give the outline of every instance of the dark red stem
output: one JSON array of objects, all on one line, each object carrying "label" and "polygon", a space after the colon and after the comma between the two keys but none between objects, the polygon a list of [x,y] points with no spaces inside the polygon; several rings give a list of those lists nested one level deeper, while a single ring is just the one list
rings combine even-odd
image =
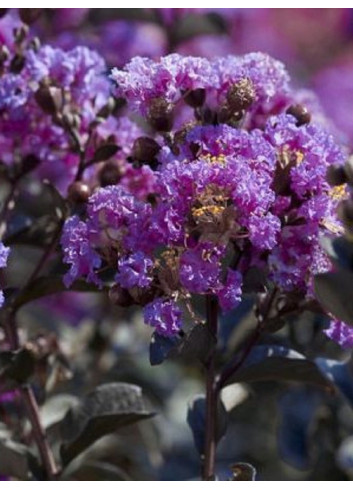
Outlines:
[{"label": "dark red stem", "polygon": [[213,296],[208,296],[206,305],[207,313],[207,324],[206,326],[214,337],[214,346],[206,365],[206,411],[205,434],[205,444],[203,470],[203,480],[214,480],[215,476],[216,435],[217,403],[218,394],[215,383],[215,356],[217,339],[218,325],[218,305],[217,298]]}]

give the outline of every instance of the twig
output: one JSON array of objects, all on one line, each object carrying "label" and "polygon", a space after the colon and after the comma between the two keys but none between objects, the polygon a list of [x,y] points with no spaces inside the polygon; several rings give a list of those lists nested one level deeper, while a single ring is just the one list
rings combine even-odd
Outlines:
[{"label": "twig", "polygon": [[216,298],[212,296],[208,296],[206,300],[207,316],[207,327],[215,339],[215,344],[206,365],[206,411],[205,434],[205,445],[203,469],[203,480],[214,480],[216,444],[216,429],[217,407],[217,393],[215,383],[215,357],[218,326],[218,303]]},{"label": "twig", "polygon": [[259,312],[256,328],[253,334],[249,339],[246,345],[241,354],[240,358],[234,363],[225,368],[216,383],[216,390],[219,392],[232,375],[234,375],[243,364],[251,352],[253,348],[257,343],[264,329],[275,298],[278,289],[274,288],[269,295],[264,305],[263,310]]},{"label": "twig", "polygon": [[53,454],[49,445],[45,431],[41,423],[38,405],[31,387],[26,385],[21,388],[20,393],[28,414],[29,419],[31,423],[34,436],[46,472],[49,480],[56,480],[57,469]]},{"label": "twig", "polygon": [[[41,422],[40,417],[39,408],[31,387],[28,385],[20,387],[19,391],[21,399],[28,413],[28,416],[32,426],[33,435],[39,451],[41,458],[48,480],[55,480],[58,472],[52,451],[47,440],[46,434]],[[5,334],[12,350],[17,350],[20,345],[16,321],[15,313],[11,311],[5,324]]]},{"label": "twig", "polygon": [[0,239],[2,238],[5,233],[6,229],[6,221],[10,207],[15,195],[17,188],[17,181],[11,183],[11,187],[9,192],[5,200],[4,201],[3,206],[0,213]]},{"label": "twig", "polygon": [[51,242],[45,250],[37,264],[35,268],[31,274],[24,288],[30,287],[30,286],[35,279],[36,279],[43,267],[46,263],[51,254],[54,250],[58,240],[59,239],[63,224],[61,221],[58,225]]}]

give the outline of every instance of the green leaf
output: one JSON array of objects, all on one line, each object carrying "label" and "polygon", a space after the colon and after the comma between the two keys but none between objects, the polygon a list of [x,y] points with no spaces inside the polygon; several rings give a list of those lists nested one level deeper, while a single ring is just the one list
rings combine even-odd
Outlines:
[{"label": "green leaf", "polygon": [[332,391],[333,387],[329,379],[322,373],[315,363],[309,360],[301,354],[294,350],[282,346],[274,345],[261,345],[253,348],[253,349],[241,367],[226,380],[225,385],[237,382],[279,381],[301,382],[314,385]]},{"label": "green leaf", "polygon": [[92,392],[87,395],[80,401],[79,405],[69,410],[60,424],[60,430],[63,443],[60,450],[63,463],[65,466],[78,455],[100,438],[108,434],[112,433],[120,427],[145,419],[149,418],[155,414],[145,408],[145,404],[140,387],[134,385],[122,383],[112,383],[99,386]]},{"label": "green leaf", "polygon": [[353,272],[346,270],[337,270],[339,271],[319,274],[314,279],[314,288],[317,299],[325,309],[333,314],[337,318],[345,322],[345,323],[353,325]]}]

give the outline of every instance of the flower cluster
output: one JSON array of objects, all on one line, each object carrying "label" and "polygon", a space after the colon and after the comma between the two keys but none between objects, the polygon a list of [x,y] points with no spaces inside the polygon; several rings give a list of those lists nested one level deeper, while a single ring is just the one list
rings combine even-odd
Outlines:
[{"label": "flower cluster", "polygon": [[174,335],[181,329],[185,313],[195,316],[193,296],[216,296],[223,311],[232,310],[241,300],[243,283],[251,268],[263,269],[268,277],[280,290],[300,292],[303,297],[312,294],[312,277],[315,272],[327,270],[330,266],[319,246],[321,234],[338,232],[340,228],[335,216],[337,202],[345,195],[342,188],[331,189],[326,180],[326,171],[331,164],[342,165],[346,157],[326,131],[310,121],[310,115],[305,107],[294,103],[295,96],[289,85],[289,78],[282,64],[265,55],[256,53],[240,57],[227,57],[212,60],[171,55],[156,61],[136,57],[123,70],[113,69],[112,79],[117,83],[118,96],[126,98],[130,110],[139,114],[150,127],[151,137],[138,138],[129,159],[136,164],[136,154],[150,183],[148,193],[140,194],[122,183],[97,190],[88,201],[85,217],[72,216],[66,223],[62,239],[65,262],[71,266],[65,278],[68,286],[81,276],[102,285],[102,272],[107,266],[115,271],[114,301],[119,303],[144,305],[144,321],[163,335]]},{"label": "flower cluster", "polygon": [[240,57],[230,56],[223,58],[217,58],[211,61],[204,58],[190,57],[185,57],[175,54],[164,57],[157,61],[146,58],[137,57],[127,64],[124,70],[113,69],[112,78],[117,84],[117,94],[126,98],[131,109],[137,111],[153,122],[162,117],[170,117],[179,102],[183,99],[193,107],[204,104],[205,99],[212,108],[216,106],[221,110],[220,117],[224,119],[251,107],[248,115],[253,115],[262,110],[268,109],[267,105],[286,95],[289,90],[288,84],[289,78],[282,64],[261,53],[253,53]]},{"label": "flower cluster", "polygon": [[116,144],[117,151],[113,159],[116,168],[123,167],[124,172],[129,169],[127,179],[132,171],[129,165],[125,166],[127,154],[131,151],[133,142],[142,132],[131,120],[124,117],[115,117],[116,100],[111,95],[111,84],[106,75],[106,66],[104,60],[96,52],[84,47],[76,47],[68,51],[46,45],[39,47],[26,32],[17,19],[20,26],[2,47],[3,51],[0,81],[0,155],[2,163],[6,166],[12,179],[35,170],[35,175],[41,179],[47,178],[54,183],[59,190],[65,192],[79,172],[94,186],[102,166],[92,166],[96,149],[107,144]]}]

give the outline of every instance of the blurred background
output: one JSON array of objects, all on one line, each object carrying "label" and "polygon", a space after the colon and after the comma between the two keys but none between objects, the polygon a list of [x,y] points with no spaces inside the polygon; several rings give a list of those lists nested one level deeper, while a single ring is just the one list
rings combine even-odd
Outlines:
[{"label": "blurred background", "polygon": [[[96,481],[98,472],[109,480],[127,479],[144,480],[185,480],[199,477],[199,461],[186,420],[187,402],[204,389],[202,373],[197,361],[168,359],[161,365],[151,366],[149,359],[150,329],[144,325],[139,310],[120,308],[112,305],[104,294],[67,292],[30,303],[21,310],[19,321],[29,332],[28,337],[58,335],[59,343],[50,368],[43,372],[43,382],[37,385],[37,396],[49,392],[41,413],[52,441],[55,442],[55,424],[67,407],[75,404],[75,397],[104,382],[121,381],[139,384],[158,416],[126,428],[99,441],[83,455],[86,463],[72,464],[70,478]],[[83,44],[98,51],[106,60],[108,67],[122,66],[135,55],[156,57],[172,52],[210,57],[258,51],[266,52],[285,62],[294,84],[307,89],[307,97],[329,116],[342,143],[353,148],[353,9],[46,9],[32,27],[42,42],[68,49]],[[254,464],[261,480],[353,480],[353,409],[340,394],[333,395],[311,386],[266,382],[248,385],[235,384],[226,391],[224,401],[230,413],[230,423],[226,437],[219,443],[218,472],[222,473],[230,464],[239,461]],[[348,358],[349,354],[340,350],[323,335],[323,319],[307,313],[301,317],[293,318],[274,340],[292,347],[310,357],[327,356],[338,359]],[[236,350],[251,325],[251,302],[247,301],[232,315],[223,318],[221,331],[224,356]],[[20,283],[29,275],[31,265],[37,258],[36,248],[14,248],[7,274]],[[1,404],[1,414],[14,423],[20,406],[14,398]],[[45,204],[38,198],[33,202],[34,212]],[[0,44],[7,28],[0,19]],[[54,260],[47,266],[52,269],[60,265]]]}]

